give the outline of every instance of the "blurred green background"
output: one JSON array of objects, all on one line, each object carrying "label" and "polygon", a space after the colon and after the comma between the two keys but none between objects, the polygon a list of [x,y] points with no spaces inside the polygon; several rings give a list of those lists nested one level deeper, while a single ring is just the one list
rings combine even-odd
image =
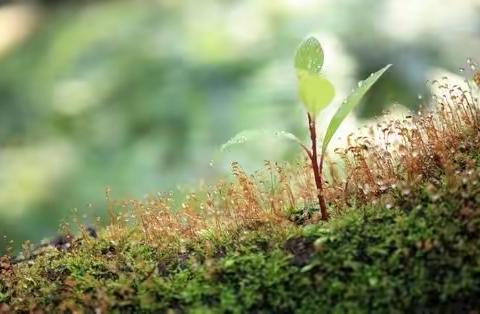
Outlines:
[{"label": "blurred green background", "polygon": [[[456,72],[467,57],[476,57],[480,47],[480,1],[476,0],[322,0],[231,0],[83,1],[3,1],[0,7],[0,234],[18,242],[28,239],[35,241],[54,235],[61,221],[69,217],[75,207],[88,223],[105,214],[105,187],[111,186],[114,198],[141,198],[146,194],[194,186],[201,180],[210,182],[227,173],[229,163],[235,159],[250,170],[259,167],[265,159],[288,159],[296,155],[295,148],[269,141],[248,145],[219,156],[218,147],[239,130],[258,127],[285,129],[304,136],[304,115],[296,97],[296,83],[291,63],[296,46],[306,35],[315,34],[323,43],[326,56],[326,72],[338,88],[336,103],[362,78],[388,63],[395,66],[372,91],[356,113],[356,121],[378,114],[389,104],[397,102],[411,107],[417,105],[426,88],[425,82],[436,69]],[[214,167],[208,166],[215,159]]]}]

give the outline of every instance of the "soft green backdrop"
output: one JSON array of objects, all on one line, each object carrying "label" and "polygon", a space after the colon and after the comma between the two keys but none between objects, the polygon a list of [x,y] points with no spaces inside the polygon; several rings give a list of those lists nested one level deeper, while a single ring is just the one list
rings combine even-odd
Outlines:
[{"label": "soft green backdrop", "polygon": [[480,49],[479,1],[428,0],[424,1],[378,0],[349,1],[345,0],[317,1],[302,0],[198,1],[62,1],[14,2],[0,6],[0,38],[24,30],[13,44],[0,42],[0,233],[19,242],[26,239],[38,240],[55,234],[59,224],[76,207],[86,223],[92,223],[95,216],[105,214],[104,190],[111,186],[115,198],[142,197],[146,194],[193,186],[201,180],[211,181],[227,173],[229,161],[236,159],[249,170],[261,166],[263,159],[286,159],[294,157],[296,150],[275,142],[263,142],[259,145],[251,144],[222,155],[217,154],[218,147],[239,130],[258,127],[285,129],[304,136],[304,119],[302,109],[298,104],[292,60],[297,43],[308,34],[318,35],[324,45],[326,57],[326,72],[340,91],[339,98],[361,78],[389,63],[395,65],[370,94],[356,113],[361,119],[378,113],[392,101],[415,107],[420,102],[418,95],[425,95],[425,81],[432,69],[441,68],[455,72],[468,56],[474,56]]}]

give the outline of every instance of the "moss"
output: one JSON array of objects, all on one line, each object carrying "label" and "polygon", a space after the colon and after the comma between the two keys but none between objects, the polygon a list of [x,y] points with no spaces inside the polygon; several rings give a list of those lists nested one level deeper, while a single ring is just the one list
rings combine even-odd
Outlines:
[{"label": "moss", "polygon": [[[3,262],[2,270],[6,275],[0,281],[0,300],[12,310],[25,310],[40,309],[51,311],[84,309],[91,312],[101,309],[117,312],[161,312],[166,311],[198,313],[288,312],[310,313],[315,312],[379,312],[432,311],[461,312],[480,308],[477,296],[480,292],[480,212],[476,207],[480,187],[470,181],[451,190],[444,184],[432,194],[429,186],[423,185],[406,196],[396,198],[392,208],[387,209],[384,203],[353,210],[329,223],[293,227],[281,233],[275,225],[264,226],[251,230],[240,230],[232,237],[219,242],[210,250],[197,246],[170,256],[163,255],[154,248],[143,242],[127,242],[120,244],[102,237],[96,240],[84,241],[66,252],[51,248],[31,261],[13,265]],[[466,179],[459,174],[459,180]]]}]

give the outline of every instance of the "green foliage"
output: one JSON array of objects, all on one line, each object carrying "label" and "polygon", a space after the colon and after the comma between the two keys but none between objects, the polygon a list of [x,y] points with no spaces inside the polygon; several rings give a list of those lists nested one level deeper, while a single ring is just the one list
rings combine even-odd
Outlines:
[{"label": "green foliage", "polygon": [[299,95],[308,112],[314,116],[315,116],[331,102],[335,95],[335,90],[331,82],[322,75],[320,75],[324,60],[324,54],[320,42],[314,37],[309,37],[301,43],[297,50],[294,61],[294,65],[297,73],[297,77],[299,81]]},{"label": "green foliage", "polygon": [[306,72],[310,74],[319,74],[322,68],[324,61],[324,55],[323,50],[318,40],[314,37],[309,37],[301,43],[297,50],[294,61],[294,64],[298,75],[302,72]]},{"label": "green foliage", "polygon": [[[295,55],[294,63],[299,83],[299,95],[308,113],[315,117],[332,101],[335,95],[335,89],[331,82],[324,76],[320,74],[324,60],[324,54],[320,42],[314,37],[309,37],[300,44]],[[391,65],[387,66],[373,74],[364,81],[360,81],[357,88],[352,92],[342,104],[332,119],[326,133],[326,140],[323,145],[322,150],[324,152],[331,138],[344,119],[353,108],[360,103],[361,99],[372,86]],[[276,137],[293,141],[303,146],[302,142],[294,134],[283,131],[259,130],[245,130],[237,134],[221,146],[221,151],[233,145],[240,144],[262,137]]]},{"label": "green foliage", "polygon": [[298,75],[299,85],[299,95],[305,107],[310,114],[315,117],[332,101],[335,95],[335,91],[334,87],[330,81],[323,76],[304,72]]},{"label": "green foliage", "polygon": [[221,151],[225,150],[231,146],[246,143],[244,142],[255,140],[261,138],[267,138],[282,139],[292,141],[298,144],[302,144],[301,140],[293,134],[285,131],[280,131],[261,129],[262,130],[256,129],[251,130],[244,130],[237,134],[221,146]]},{"label": "green foliage", "polygon": [[[330,81],[319,73],[323,64],[324,56],[320,43],[314,37],[310,37],[301,44],[297,51],[295,59],[295,66],[299,83],[299,95],[308,112],[315,118],[324,108],[328,106],[335,96],[335,90]],[[352,92],[342,103],[336,113],[332,118],[327,129],[322,146],[322,154],[324,154],[332,137],[345,118],[361,101],[364,96],[367,92],[391,65],[388,65],[380,70],[370,75],[366,80],[358,82],[358,86]]]},{"label": "green foliage", "polygon": [[388,65],[376,72],[371,74],[366,80],[358,82],[358,87],[352,91],[352,93],[346,98],[332,118],[330,122],[323,140],[322,149],[322,154],[324,154],[332,137],[347,115],[359,104],[363,97],[366,93],[375,83],[383,74],[383,73],[389,69],[391,65]]}]

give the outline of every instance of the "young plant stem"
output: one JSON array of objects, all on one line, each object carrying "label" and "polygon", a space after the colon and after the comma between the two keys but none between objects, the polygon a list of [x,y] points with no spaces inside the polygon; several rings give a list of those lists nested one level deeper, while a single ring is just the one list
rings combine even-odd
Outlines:
[{"label": "young plant stem", "polygon": [[314,117],[308,112],[308,120],[309,128],[311,143],[311,151],[310,158],[314,175],[315,182],[317,191],[317,195],[321,213],[321,219],[325,221],[329,218],[323,193],[322,176],[321,172],[323,167],[323,155],[321,156],[320,163],[320,167],[318,160],[317,147],[316,124]]}]

